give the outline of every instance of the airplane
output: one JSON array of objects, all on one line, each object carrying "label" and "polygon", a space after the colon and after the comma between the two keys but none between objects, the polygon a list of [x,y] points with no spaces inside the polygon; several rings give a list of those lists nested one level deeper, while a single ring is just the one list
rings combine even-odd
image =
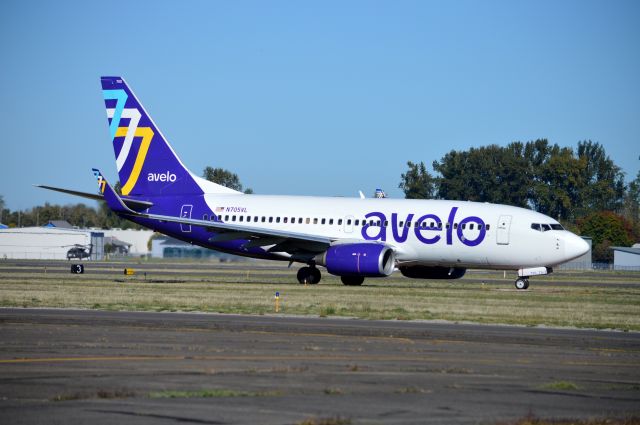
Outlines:
[{"label": "airplane", "polygon": [[451,200],[425,200],[378,198],[352,198],[245,194],[201,178],[190,171],[183,163],[122,77],[108,76],[100,78],[122,194],[117,193],[99,170],[93,169],[100,190],[95,194],[43,185],[39,187],[106,202],[116,214],[150,229],[189,243],[231,254],[260,259],[287,261],[304,265],[296,272],[299,283],[318,284],[321,279],[320,267],[340,278],[344,285],[359,286],[367,278],[386,277],[398,270],[404,276],[415,279],[460,279],[468,268],[517,271],[516,288],[521,290],[529,288],[529,277],[551,273],[554,267],[583,255],[589,250],[588,244],[580,237],[568,231],[555,219],[534,211],[507,205]]}]

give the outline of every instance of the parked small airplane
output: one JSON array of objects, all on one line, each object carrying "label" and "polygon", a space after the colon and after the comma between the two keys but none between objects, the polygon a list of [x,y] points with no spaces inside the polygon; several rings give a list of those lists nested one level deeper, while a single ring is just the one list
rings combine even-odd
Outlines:
[{"label": "parked small airplane", "polygon": [[190,172],[158,129],[122,77],[102,77],[101,81],[122,195],[116,193],[99,170],[94,170],[100,193],[94,194],[41,185],[40,187],[107,202],[108,206],[120,216],[154,230],[187,242],[223,252],[260,259],[281,260],[305,264],[297,273],[299,283],[318,283],[321,278],[320,266],[340,278],[345,285],[361,285],[366,277],[386,277],[398,269],[405,277],[423,279],[458,279],[469,269],[517,270],[516,289],[528,289],[530,276],[551,273],[552,267],[584,255],[590,247],[583,239],[564,229],[555,219],[533,211],[508,205],[444,200],[413,200],[382,198],[336,198],[328,197],[247,195],[208,181]]}]

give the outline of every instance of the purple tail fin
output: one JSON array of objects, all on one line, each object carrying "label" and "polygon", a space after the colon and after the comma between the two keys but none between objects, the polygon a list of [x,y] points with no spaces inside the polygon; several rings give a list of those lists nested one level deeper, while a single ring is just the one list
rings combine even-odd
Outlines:
[{"label": "purple tail fin", "polygon": [[193,174],[186,168],[123,79],[119,77],[101,77],[101,81],[111,137],[116,158],[116,162],[123,196],[181,195],[209,193],[239,193],[225,187],[212,183]]}]

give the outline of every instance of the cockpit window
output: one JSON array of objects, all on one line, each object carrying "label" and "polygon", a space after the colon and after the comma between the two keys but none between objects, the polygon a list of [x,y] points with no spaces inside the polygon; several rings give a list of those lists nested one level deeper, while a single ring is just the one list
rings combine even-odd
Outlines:
[{"label": "cockpit window", "polygon": [[562,225],[558,224],[534,223],[531,224],[531,229],[538,231],[544,232],[552,230],[565,230]]}]

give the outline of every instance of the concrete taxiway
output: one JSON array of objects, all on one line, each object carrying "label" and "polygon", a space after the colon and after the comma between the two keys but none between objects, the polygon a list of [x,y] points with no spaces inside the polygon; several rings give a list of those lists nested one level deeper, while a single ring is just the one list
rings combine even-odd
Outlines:
[{"label": "concrete taxiway", "polygon": [[372,321],[321,318],[168,313],[145,313],[34,309],[0,309],[0,417],[3,423],[78,423],[109,424],[122,421],[135,424],[184,423],[211,424],[295,424],[309,418],[344,418],[356,423],[490,423],[523,417],[530,413],[543,417],[620,417],[640,415],[640,334],[590,330],[556,329],[422,322]]}]

